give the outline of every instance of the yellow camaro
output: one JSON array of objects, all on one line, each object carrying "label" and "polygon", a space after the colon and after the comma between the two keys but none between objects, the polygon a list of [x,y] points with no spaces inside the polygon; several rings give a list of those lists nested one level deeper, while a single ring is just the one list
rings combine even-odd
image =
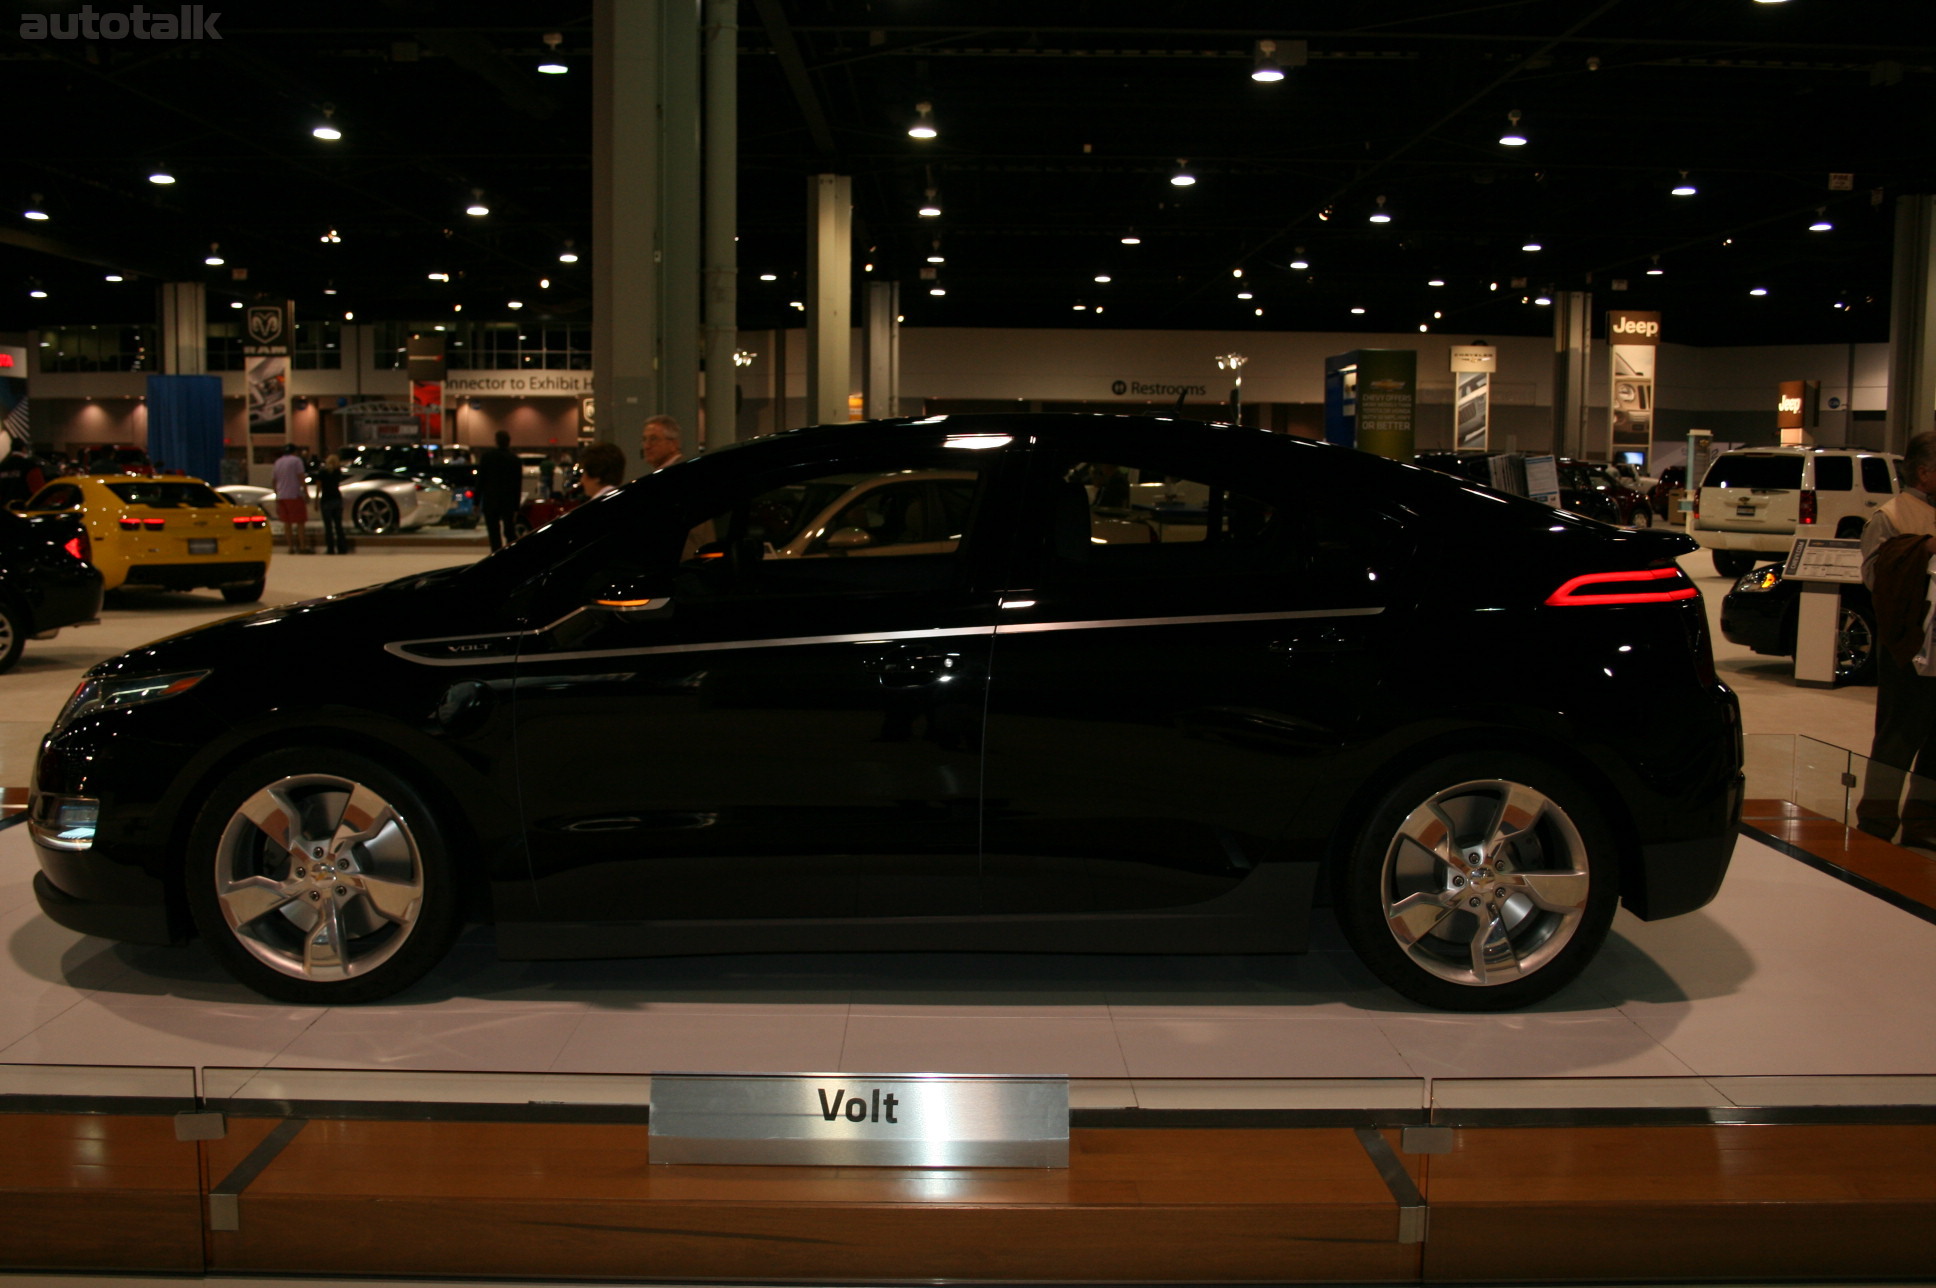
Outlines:
[{"label": "yellow camaro", "polygon": [[259,507],[234,504],[201,480],[181,475],[116,475],[69,476],[55,479],[17,509],[28,514],[70,514],[79,521],[86,538],[86,557],[102,573],[105,589],[140,586],[177,590],[216,587],[228,602],[252,602],[262,597],[272,545],[267,517]]}]

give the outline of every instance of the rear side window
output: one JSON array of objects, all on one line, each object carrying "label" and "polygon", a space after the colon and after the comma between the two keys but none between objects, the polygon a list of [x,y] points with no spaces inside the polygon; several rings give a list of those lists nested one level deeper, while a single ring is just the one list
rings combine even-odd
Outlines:
[{"label": "rear side window", "polygon": [[1787,455],[1724,455],[1710,465],[1703,486],[1757,489],[1798,489],[1801,485],[1802,457]]},{"label": "rear side window", "polygon": [[1853,489],[1854,475],[1852,458],[1844,456],[1817,456],[1815,460],[1815,486],[1818,491],[1849,491]]},{"label": "rear side window", "polygon": [[1885,459],[1871,456],[1861,458],[1861,472],[1864,489],[1873,493],[1888,493],[1892,491],[1889,464]]},{"label": "rear side window", "polygon": [[45,488],[30,501],[26,508],[32,510],[72,509],[82,505],[83,493],[79,486],[67,483],[56,483]]}]

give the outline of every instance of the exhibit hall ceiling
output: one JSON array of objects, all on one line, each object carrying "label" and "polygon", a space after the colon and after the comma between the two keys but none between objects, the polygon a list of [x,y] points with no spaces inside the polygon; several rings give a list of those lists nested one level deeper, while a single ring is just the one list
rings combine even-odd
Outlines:
[{"label": "exhibit hall ceiling", "polygon": [[[738,6],[740,326],[799,325],[805,286],[806,175],[852,176],[856,278],[898,282],[907,325],[1447,333],[1462,339],[1549,333],[1558,292],[1591,290],[1596,308],[1659,309],[1672,340],[1700,344],[1884,341],[1898,201],[1936,185],[1936,47],[1913,5],[1756,0],[1300,4],[1016,3],[1011,0],[750,0]],[[148,7],[137,39],[133,5],[40,2],[11,9],[1,52],[12,126],[0,223],[0,330],[153,320],[157,281],[205,280],[214,309],[258,293],[295,299],[298,318],[588,320],[598,248],[592,241],[592,4],[297,3]]]}]

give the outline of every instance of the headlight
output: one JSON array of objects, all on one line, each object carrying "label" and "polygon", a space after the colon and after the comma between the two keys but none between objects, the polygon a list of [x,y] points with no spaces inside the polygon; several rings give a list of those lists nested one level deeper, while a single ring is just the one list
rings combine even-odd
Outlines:
[{"label": "headlight", "polygon": [[1780,565],[1771,565],[1766,567],[1752,571],[1738,579],[1734,587],[1736,592],[1752,593],[1765,592],[1776,588],[1782,583]]},{"label": "headlight", "polygon": [[212,672],[206,670],[139,677],[107,677],[84,680],[68,701],[53,727],[59,729],[84,716],[103,710],[137,705],[169,698],[192,689]]}]

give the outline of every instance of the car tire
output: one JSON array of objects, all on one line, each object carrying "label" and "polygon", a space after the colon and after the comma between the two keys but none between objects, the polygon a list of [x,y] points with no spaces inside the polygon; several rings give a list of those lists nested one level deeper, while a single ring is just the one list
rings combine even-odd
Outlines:
[{"label": "car tire", "polygon": [[1713,564],[1718,574],[1729,579],[1739,578],[1752,570],[1756,563],[1756,557],[1751,553],[1716,550],[1712,552]]},{"label": "car tire", "polygon": [[1841,608],[1835,644],[1836,680],[1848,684],[1873,684],[1876,680],[1878,642],[1872,615],[1857,607],[1845,604]]},{"label": "car tire", "polygon": [[18,662],[31,629],[28,621],[16,605],[4,598],[0,598],[0,674],[9,670]]},{"label": "car tire", "polygon": [[224,600],[229,603],[246,603],[259,602],[266,590],[266,575],[246,585],[221,587],[220,592]]},{"label": "car tire", "polygon": [[353,520],[358,531],[370,535],[381,535],[396,530],[399,520],[398,508],[393,500],[379,493],[372,493],[359,498],[353,509]]},{"label": "car tire", "polygon": [[1654,517],[1651,508],[1644,504],[1634,506],[1630,526],[1641,528],[1651,528],[1654,523]]},{"label": "car tire", "polygon": [[390,996],[417,981],[442,959],[460,928],[458,892],[443,836],[433,812],[407,782],[373,760],[333,748],[297,748],[258,759],[227,776],[210,795],[192,830],[184,874],[187,902],[196,927],[220,965],[253,990],[275,1000],[303,1004],[355,1004]]},{"label": "car tire", "polygon": [[1370,970],[1399,994],[1437,1009],[1479,1012],[1512,1009],[1546,998],[1577,976],[1602,944],[1618,903],[1618,867],[1610,832],[1584,788],[1534,758],[1507,753],[1470,753],[1441,760],[1412,773],[1389,790],[1373,809],[1351,853],[1337,871],[1334,901],[1345,938]]}]

